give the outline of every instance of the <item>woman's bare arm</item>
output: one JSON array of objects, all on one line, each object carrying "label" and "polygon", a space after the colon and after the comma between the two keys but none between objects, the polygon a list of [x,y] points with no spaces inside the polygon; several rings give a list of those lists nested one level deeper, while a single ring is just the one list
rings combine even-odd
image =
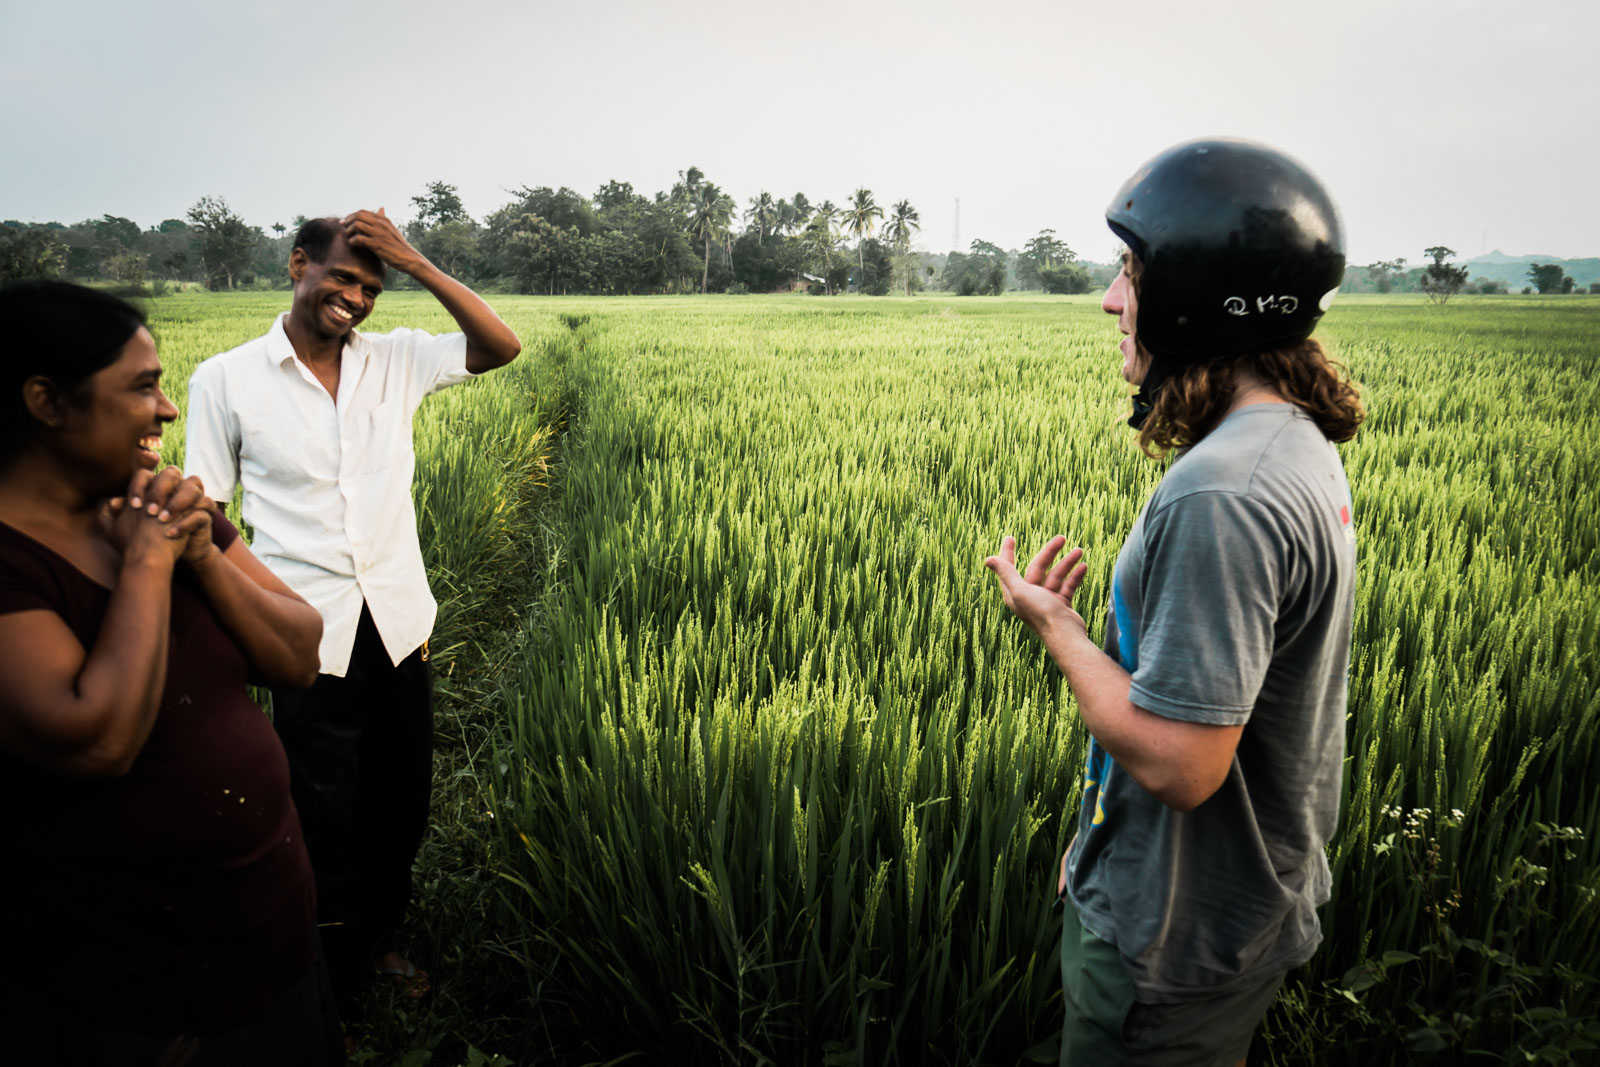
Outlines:
[{"label": "woman's bare arm", "polygon": [[192,569],[212,609],[246,657],[252,681],[270,685],[310,686],[318,675],[322,621],[318,612],[256,559],[242,540],[236,540],[223,552],[212,541],[212,517],[220,511],[197,477],[185,477],[175,467],[155,476],[135,476],[126,499],[111,502],[113,510],[135,506],[160,521],[170,523],[174,535],[184,534],[186,541],[181,560]]},{"label": "woman's bare arm", "polygon": [[86,651],[62,618],[52,611],[32,610],[0,615],[0,647],[8,651],[0,660],[0,749],[38,766],[63,774],[98,777],[125,775],[144,746],[155,720],[164,684],[168,652],[172,572],[184,541],[167,536],[168,525],[132,511],[114,520],[123,550],[115,587],[94,645]]},{"label": "woman's bare arm", "polygon": [[242,540],[236,540],[224,553],[211,544],[209,552],[190,564],[210,605],[250,663],[253,680],[265,684],[307,687],[316,680],[319,670],[319,648],[323,626],[320,614],[256,559]]}]

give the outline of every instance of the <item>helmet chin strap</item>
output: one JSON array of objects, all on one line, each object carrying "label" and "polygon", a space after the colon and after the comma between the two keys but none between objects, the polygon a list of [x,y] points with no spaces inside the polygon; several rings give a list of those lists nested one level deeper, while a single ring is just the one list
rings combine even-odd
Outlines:
[{"label": "helmet chin strap", "polygon": [[1159,390],[1168,378],[1165,362],[1152,357],[1138,392],[1133,398],[1133,411],[1127,421],[1128,425],[1136,430],[1141,429],[1151,412]]}]

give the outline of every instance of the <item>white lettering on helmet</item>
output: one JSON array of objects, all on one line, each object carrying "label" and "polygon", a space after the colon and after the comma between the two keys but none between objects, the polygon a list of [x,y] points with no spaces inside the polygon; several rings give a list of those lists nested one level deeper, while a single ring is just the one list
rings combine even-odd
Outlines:
[{"label": "white lettering on helmet", "polygon": [[[1298,309],[1299,303],[1298,296],[1269,294],[1255,297],[1256,313],[1261,314],[1276,312],[1282,315],[1293,315]],[[1247,300],[1238,296],[1231,296],[1224,301],[1223,308],[1227,314],[1237,316],[1247,316],[1251,314]]]}]

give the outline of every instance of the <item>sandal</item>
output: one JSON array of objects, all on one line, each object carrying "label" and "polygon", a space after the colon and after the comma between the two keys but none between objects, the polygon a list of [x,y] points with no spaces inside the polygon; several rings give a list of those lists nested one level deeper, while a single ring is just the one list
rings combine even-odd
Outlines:
[{"label": "sandal", "polygon": [[396,953],[390,953],[378,962],[377,973],[392,984],[403,997],[410,1000],[420,999],[430,993],[432,989],[430,975]]}]

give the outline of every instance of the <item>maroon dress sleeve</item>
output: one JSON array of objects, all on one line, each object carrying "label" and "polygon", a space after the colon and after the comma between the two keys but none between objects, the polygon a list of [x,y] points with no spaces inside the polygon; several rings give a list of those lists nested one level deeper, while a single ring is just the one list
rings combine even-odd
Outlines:
[{"label": "maroon dress sleeve", "polygon": [[43,592],[49,585],[49,573],[26,553],[15,551],[16,546],[5,539],[0,541],[0,615],[33,610],[56,610],[55,606]]},{"label": "maroon dress sleeve", "polygon": [[213,514],[212,525],[212,541],[220,551],[226,552],[240,536],[239,531],[220,510]]},{"label": "maroon dress sleeve", "polygon": [[34,610],[52,611],[62,616],[76,632],[87,626],[90,639],[98,626],[98,617],[79,620],[85,606],[80,603],[84,598],[76,586],[84,584],[97,588],[45,545],[5,523],[0,523],[0,614]]}]

